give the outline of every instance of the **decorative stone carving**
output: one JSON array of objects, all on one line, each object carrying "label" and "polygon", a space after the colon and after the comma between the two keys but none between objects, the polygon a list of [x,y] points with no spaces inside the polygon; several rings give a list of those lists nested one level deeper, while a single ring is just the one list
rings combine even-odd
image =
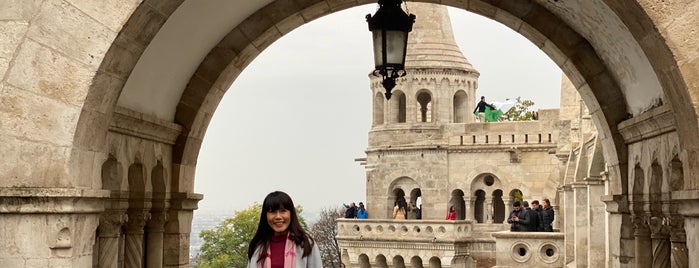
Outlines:
[{"label": "decorative stone carving", "polygon": [[657,268],[670,267],[670,257],[671,251],[669,237],[669,227],[666,223],[665,218],[657,217],[651,217],[649,221],[651,232],[652,243],[653,251],[653,266],[651,267]]},{"label": "decorative stone carving", "polygon": [[100,215],[98,231],[100,237],[116,237],[120,235],[122,225],[124,225],[128,220],[128,216],[123,211],[119,212],[109,211],[111,212],[106,212]]},{"label": "decorative stone carving", "polygon": [[671,246],[671,267],[684,268],[688,267],[688,250],[686,244],[686,233],[684,227],[684,217],[680,216],[674,216],[669,219],[670,236]]}]

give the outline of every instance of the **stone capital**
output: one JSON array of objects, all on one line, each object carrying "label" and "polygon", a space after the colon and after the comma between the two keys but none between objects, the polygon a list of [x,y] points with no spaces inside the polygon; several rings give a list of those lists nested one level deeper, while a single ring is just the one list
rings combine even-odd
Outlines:
[{"label": "stone capital", "polygon": [[106,211],[100,215],[98,231],[100,237],[118,237],[121,231],[121,227],[128,221],[128,217],[125,211]]},{"label": "stone capital", "polygon": [[132,210],[134,211],[129,211],[127,212],[128,216],[128,221],[126,224],[126,229],[130,231],[139,231],[139,229],[142,233],[144,226],[145,226],[147,221],[151,218],[151,215],[148,210]]},{"label": "stone capital", "polygon": [[666,218],[660,217],[650,217],[648,221],[649,228],[651,232],[651,237],[654,238],[658,238],[665,239],[669,237],[670,235],[670,230],[668,225],[667,224]]},{"label": "stone capital", "polygon": [[634,216],[633,218],[634,230],[634,236],[641,237],[646,237],[650,235],[651,233],[646,216]]},{"label": "stone capital", "polygon": [[150,218],[146,223],[146,227],[147,227],[149,231],[162,232],[164,231],[164,227],[165,223],[166,222],[168,217],[167,213],[160,211],[162,212],[158,212],[152,213]]},{"label": "stone capital", "polygon": [[669,225],[670,233],[670,240],[673,242],[678,242],[682,243],[686,242],[686,233],[684,227],[685,221],[684,217],[680,216],[671,216],[668,221]]}]

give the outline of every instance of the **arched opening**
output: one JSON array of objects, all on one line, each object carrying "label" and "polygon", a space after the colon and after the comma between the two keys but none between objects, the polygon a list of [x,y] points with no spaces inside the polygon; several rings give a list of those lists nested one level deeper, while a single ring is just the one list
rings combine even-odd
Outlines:
[{"label": "arched opening", "polygon": [[403,92],[399,90],[392,91],[392,98],[388,102],[390,106],[391,123],[406,123],[406,96]]},{"label": "arched opening", "polygon": [[399,255],[395,256],[394,257],[392,263],[393,268],[405,268],[405,265],[403,257]]},{"label": "arched opening", "polygon": [[523,202],[524,198],[522,191],[518,189],[514,189],[510,191],[509,195],[511,202],[510,204],[507,204],[507,206],[512,206],[512,202],[513,203],[516,201]]},{"label": "arched opening", "polygon": [[669,186],[671,191],[679,191],[684,189],[684,183],[683,168],[682,163],[676,154],[670,162],[670,173]]},{"label": "arched opening", "polygon": [[387,213],[387,218],[389,219],[393,218],[393,208],[400,202],[404,203],[402,204],[407,204],[405,197],[405,193],[402,189],[398,188],[397,188],[392,191],[391,199],[390,197],[389,201],[389,205],[387,207],[388,209]]},{"label": "arched opening", "polygon": [[387,261],[386,257],[384,255],[380,254],[376,256],[375,263],[376,267],[383,268],[388,268]]},{"label": "arched opening", "polygon": [[373,105],[373,125],[380,125],[384,123],[384,97],[380,92],[376,92],[378,93],[374,96]]},{"label": "arched opening", "polygon": [[464,220],[465,218],[466,212],[464,196],[464,192],[459,189],[457,189],[452,191],[450,200],[449,200],[448,204],[447,209],[453,205],[457,213],[457,215],[456,219],[459,220]]},{"label": "arched opening", "polygon": [[432,122],[433,113],[432,108],[432,97],[429,91],[425,90],[421,90],[417,95],[417,99],[418,107],[416,122]]},{"label": "arched opening", "polygon": [[465,91],[459,90],[454,94],[453,101],[453,123],[465,123],[467,116],[467,105],[468,97]]},{"label": "arched opening", "polygon": [[360,254],[358,258],[358,261],[359,267],[364,268],[371,268],[371,263],[370,265],[369,257],[365,254]]},{"label": "arched opening", "polygon": [[484,223],[485,221],[485,217],[484,213],[486,196],[486,192],[480,189],[475,192],[475,195],[474,219],[475,219],[477,223]]},{"label": "arched opening", "polygon": [[421,258],[417,256],[413,256],[411,259],[410,264],[411,262],[411,268],[423,268],[423,263]]},{"label": "arched opening", "polygon": [[117,161],[114,156],[110,154],[107,160],[103,163],[101,172],[102,182],[102,189],[114,191],[121,191],[121,184],[123,180],[121,173],[122,173],[120,164]]},{"label": "arched opening", "polygon": [[[421,189],[419,188],[415,188],[411,190],[410,195],[410,200],[408,208],[409,210],[408,216],[409,215],[408,219],[422,219],[422,198]],[[413,209],[412,206],[416,206]]]},{"label": "arched opening", "polygon": [[441,260],[437,257],[431,257],[429,261],[429,267],[432,268],[441,268]]},{"label": "arched opening", "polygon": [[498,224],[503,223],[505,219],[506,211],[505,205],[502,197],[503,195],[503,191],[499,189],[498,189],[492,192],[493,199],[493,223],[497,223]]}]

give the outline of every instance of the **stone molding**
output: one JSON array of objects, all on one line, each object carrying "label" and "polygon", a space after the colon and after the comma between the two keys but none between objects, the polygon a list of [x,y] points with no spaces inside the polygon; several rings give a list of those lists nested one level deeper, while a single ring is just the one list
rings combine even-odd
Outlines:
[{"label": "stone molding", "polygon": [[604,195],[600,197],[601,201],[605,203],[606,211],[612,214],[621,214],[619,213],[628,214],[629,210],[628,198],[626,195]]},{"label": "stone molding", "polygon": [[113,132],[148,140],[171,145],[174,145],[178,137],[182,132],[182,126],[180,125],[122,107],[116,106],[109,130]]},{"label": "stone molding", "polygon": [[699,190],[687,190],[683,191],[672,191],[671,196],[672,200],[676,202],[679,206],[678,213],[686,217],[699,217]]},{"label": "stone molding", "polygon": [[198,202],[203,199],[203,195],[201,194],[185,192],[177,192],[175,193],[171,193],[170,206],[170,210],[190,210],[190,211],[198,209]]},{"label": "stone molding", "polygon": [[110,193],[108,190],[79,189],[69,188],[21,188],[0,188],[0,214],[7,213],[20,213],[24,214],[39,213],[101,213],[104,209],[103,200],[109,197]]},{"label": "stone molding", "polygon": [[620,133],[623,137],[626,144],[634,143],[642,140],[647,139],[667,133],[675,131],[675,125],[674,116],[669,106],[659,106],[661,107],[654,108],[633,118],[629,119],[618,124],[618,128]]}]

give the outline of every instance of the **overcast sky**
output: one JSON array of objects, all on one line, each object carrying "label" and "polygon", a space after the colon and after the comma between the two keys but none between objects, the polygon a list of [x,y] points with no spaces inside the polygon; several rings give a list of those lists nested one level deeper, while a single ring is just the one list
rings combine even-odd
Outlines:
[{"label": "overcast sky", "polygon": [[[225,95],[212,119],[203,142],[196,169],[195,192],[204,194],[204,199],[199,204],[199,210],[223,210],[232,212],[246,208],[254,202],[261,202],[270,191],[279,190],[289,193],[296,203],[303,206],[311,218],[322,208],[338,206],[344,203],[365,201],[365,170],[353,159],[364,157],[371,120],[371,93],[367,76],[373,66],[371,39],[364,16],[375,11],[377,5],[365,5],[322,17],[293,31],[270,46],[245,69]],[[486,95],[489,101],[501,101],[519,96],[534,101],[537,108],[559,108],[561,71],[542,51],[514,31],[492,20],[458,9],[449,8],[456,40],[468,61],[481,73],[477,95]]]}]

